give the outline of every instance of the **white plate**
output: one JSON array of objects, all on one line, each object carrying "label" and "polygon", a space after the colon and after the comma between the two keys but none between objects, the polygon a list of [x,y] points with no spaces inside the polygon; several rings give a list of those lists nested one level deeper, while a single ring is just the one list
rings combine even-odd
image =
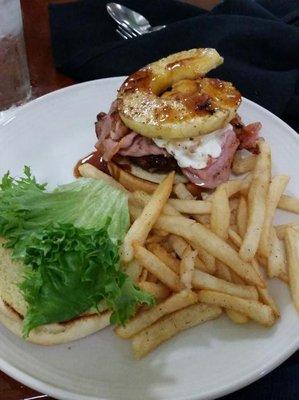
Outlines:
[{"label": "white plate", "polygon": [[[279,282],[272,282],[271,289],[280,306],[282,317],[272,329],[263,328],[253,323],[237,326],[228,321],[226,317],[186,331],[167,343],[141,361],[134,361],[129,343],[116,338],[110,328],[74,343],[47,348],[41,347],[24,342],[7,331],[4,327],[0,327],[0,368],[8,374],[29,386],[60,399],[83,400],[100,399],[145,400],[187,400],[210,399],[233,391],[265,375],[299,348],[299,315],[294,310],[287,288]],[[76,85],[50,94],[31,102],[18,111],[15,117],[0,127],[0,176],[9,169],[13,174],[20,174],[24,164],[30,165],[38,178],[52,186],[73,180],[72,169],[77,160],[91,151],[95,142],[94,125],[96,114],[101,110],[107,111],[123,78],[113,78]],[[299,138],[291,128],[269,112],[244,98],[240,112],[245,122],[261,121],[263,125],[262,134],[270,142],[273,152],[274,172],[287,173],[292,178],[288,188],[288,192],[299,195]],[[288,220],[291,216],[281,213],[278,221]]]}]

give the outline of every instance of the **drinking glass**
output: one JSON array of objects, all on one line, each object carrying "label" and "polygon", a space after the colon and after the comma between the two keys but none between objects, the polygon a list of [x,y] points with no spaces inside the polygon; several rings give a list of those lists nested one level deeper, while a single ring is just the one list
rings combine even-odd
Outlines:
[{"label": "drinking glass", "polygon": [[28,68],[23,32],[23,27],[20,0],[0,0],[0,112],[8,109],[13,106],[18,106],[30,98],[31,92],[30,80]]}]

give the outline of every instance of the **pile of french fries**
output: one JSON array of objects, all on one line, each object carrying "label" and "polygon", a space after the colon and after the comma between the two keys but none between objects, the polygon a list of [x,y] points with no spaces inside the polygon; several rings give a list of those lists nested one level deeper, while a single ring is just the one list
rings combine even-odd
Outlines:
[{"label": "pile of french fries", "polygon": [[[142,307],[126,325],[115,329],[116,334],[122,339],[131,339],[135,358],[141,358],[181,331],[219,317],[224,312],[235,324],[244,324],[252,320],[266,327],[271,327],[280,316],[279,310],[268,289],[266,277],[279,279],[289,285],[295,307],[299,310],[299,221],[277,226],[273,226],[273,219],[277,208],[299,214],[299,199],[283,194],[290,178],[285,175],[271,176],[271,153],[269,145],[262,139],[258,142],[259,154],[242,157],[237,152],[233,164],[233,172],[241,177],[222,184],[212,193],[206,195],[204,200],[196,200],[182,183],[174,184],[174,173],[169,174],[154,192],[142,188],[140,179],[136,185],[138,190],[132,191],[132,177],[130,181],[129,205],[132,224],[125,238],[121,251],[121,260],[127,272],[141,288],[156,297],[156,305],[151,308]],[[85,175],[113,181],[89,166],[83,166]]]}]

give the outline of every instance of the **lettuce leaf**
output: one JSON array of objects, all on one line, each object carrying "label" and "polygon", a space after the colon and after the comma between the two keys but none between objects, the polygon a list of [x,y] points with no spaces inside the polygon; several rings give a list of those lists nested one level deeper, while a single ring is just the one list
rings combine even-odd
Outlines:
[{"label": "lettuce leaf", "polygon": [[135,312],[136,306],[143,303],[149,305],[153,304],[153,298],[135,287],[132,280],[120,269],[118,247],[129,226],[129,215],[126,195],[118,189],[110,186],[105,182],[82,178],[70,184],[61,186],[50,193],[45,191],[45,185],[40,184],[31,176],[30,169],[25,166],[23,179],[14,180],[8,173],[4,176],[0,185],[0,235],[7,239],[6,246],[12,249],[12,256],[27,265],[25,276],[20,288],[28,304],[28,310],[24,320],[24,337],[28,335],[33,328],[45,324],[70,320],[89,310],[103,300],[112,311],[111,322],[117,324],[124,324]]},{"label": "lettuce leaf", "polygon": [[69,184],[60,186],[51,193],[45,191],[46,185],[37,183],[35,178],[31,176],[30,168],[24,167],[24,177],[15,180],[8,173],[4,176],[0,185],[0,234],[9,236],[20,235],[23,231],[27,235],[29,231],[33,231],[40,226],[45,226],[52,222],[71,223],[79,227],[99,229],[105,225],[109,216],[110,222],[107,228],[111,240],[115,242],[122,240],[129,226],[129,215],[126,194],[120,190],[111,186],[103,181],[85,178],[80,178]]}]

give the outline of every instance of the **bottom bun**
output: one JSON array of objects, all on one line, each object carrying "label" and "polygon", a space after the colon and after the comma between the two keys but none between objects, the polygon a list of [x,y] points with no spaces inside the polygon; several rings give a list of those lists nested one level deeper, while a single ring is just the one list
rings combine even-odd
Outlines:
[{"label": "bottom bun", "polygon": [[[131,168],[130,173],[135,176],[144,180],[146,180],[155,183],[161,183],[164,178],[169,174],[167,173],[153,173],[149,172],[138,166],[133,164],[130,165]],[[175,173],[174,183],[187,183],[188,179],[183,175],[179,173]],[[121,167],[121,164],[118,165]]]},{"label": "bottom bun", "polygon": [[[23,281],[25,271],[25,267],[22,262],[17,261],[12,258],[12,250],[4,247],[5,240],[0,237],[0,322],[16,335],[22,338],[23,322],[24,316],[27,311],[27,304],[19,288],[19,284]],[[84,337],[94,333],[104,328],[109,325],[111,313],[105,310],[100,314],[92,312],[85,313],[78,317],[63,323],[55,323],[41,326],[31,331],[27,340],[30,342],[42,345],[53,345],[73,341]]]},{"label": "bottom bun", "polygon": [[[106,327],[110,324],[110,318],[111,312],[105,312],[101,314],[86,314],[66,322],[44,325],[34,329],[30,332],[29,336],[26,340],[32,343],[47,346],[65,343],[80,339],[92,334]],[[0,322],[9,330],[17,336],[22,337],[23,317],[19,314],[8,304],[4,302],[2,298],[0,298]]]},{"label": "bottom bun", "polygon": [[[108,167],[110,174],[129,191],[142,190],[148,193],[152,193],[156,188],[169,173],[153,173],[149,172],[130,162],[126,160],[127,161],[121,162],[109,162]],[[187,183],[188,179],[184,176],[176,172],[174,182],[177,183]]]},{"label": "bottom bun", "polygon": [[113,178],[117,181],[124,187],[131,192],[139,190],[143,191],[150,194],[154,192],[158,185],[158,184],[147,180],[140,177],[137,177],[124,169],[120,165],[113,162],[108,162],[108,168],[110,173]]},{"label": "bottom bun", "polygon": [[[152,174],[130,163],[130,171],[129,173],[126,167],[123,168],[121,163],[109,162],[108,167],[110,173],[113,178],[118,182],[126,189],[131,192],[138,191],[143,191],[150,194],[154,192],[158,185],[160,181],[168,175],[166,174],[158,174],[156,173]],[[198,186],[187,180],[184,176],[180,174],[176,174],[175,179],[175,183],[184,183],[186,187],[194,197],[201,198],[202,188]]]}]

